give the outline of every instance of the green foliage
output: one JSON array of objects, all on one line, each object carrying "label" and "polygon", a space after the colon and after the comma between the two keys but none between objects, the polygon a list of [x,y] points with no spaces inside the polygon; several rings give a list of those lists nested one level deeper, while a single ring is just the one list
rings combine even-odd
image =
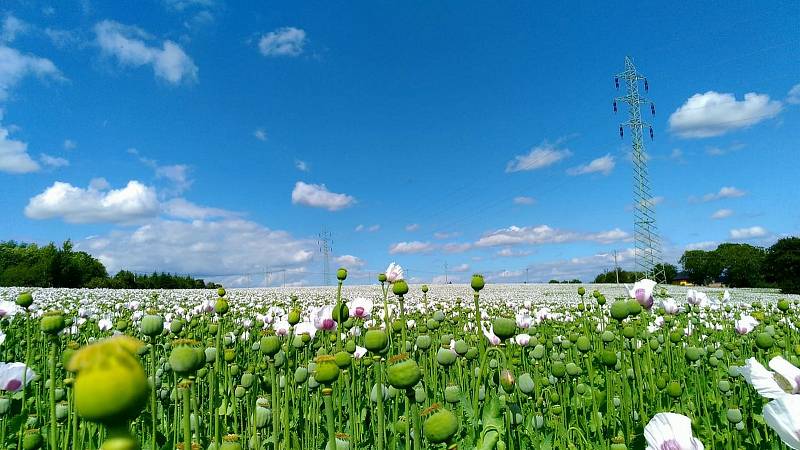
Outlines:
[{"label": "green foliage", "polygon": [[763,262],[763,270],[766,281],[773,283],[781,289],[783,293],[800,293],[800,237],[789,237],[780,240],[767,250],[766,256]]},{"label": "green foliage", "polygon": [[146,289],[174,289],[217,288],[216,284],[186,276],[182,276],[165,273],[154,273],[150,275],[138,275],[128,271],[121,271],[113,277],[109,277],[104,265],[88,253],[81,251],[74,251],[71,241],[67,239],[59,249],[52,243],[41,247],[34,244],[18,243],[14,241],[0,242],[0,286],[55,287],[80,288],[82,287],[95,288]]}]

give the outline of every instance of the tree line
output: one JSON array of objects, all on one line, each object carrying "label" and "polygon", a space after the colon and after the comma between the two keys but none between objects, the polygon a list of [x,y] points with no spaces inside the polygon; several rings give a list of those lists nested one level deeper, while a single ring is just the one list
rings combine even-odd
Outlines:
[{"label": "tree line", "polygon": [[[787,237],[779,240],[769,248],[765,248],[742,243],[722,243],[713,250],[686,250],[679,260],[683,273],[691,284],[702,285],[718,282],[730,287],[743,288],[779,288],[784,293],[800,293],[800,237]],[[642,273],[618,269],[620,283],[632,283],[644,277]],[[616,283],[617,272],[612,270],[598,275],[595,279],[595,283]],[[663,264],[668,283],[672,282],[678,274],[678,268],[671,264]]]},{"label": "tree line", "polygon": [[82,251],[75,251],[71,240],[66,240],[60,248],[53,243],[43,246],[12,241],[0,242],[0,286],[84,288],[149,289],[193,289],[216,288],[220,285],[191,277],[167,273],[137,274],[123,269],[111,277],[102,263],[91,255]]}]

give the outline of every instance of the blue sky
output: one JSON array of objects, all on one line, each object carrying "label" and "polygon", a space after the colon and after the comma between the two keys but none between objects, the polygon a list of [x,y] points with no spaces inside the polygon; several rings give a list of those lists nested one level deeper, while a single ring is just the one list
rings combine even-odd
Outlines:
[{"label": "blue sky", "polygon": [[[441,281],[446,262],[450,280],[463,281],[473,272],[482,272],[495,282],[531,280],[590,278],[612,264],[615,249],[625,267],[632,267],[632,171],[629,132],[621,141],[617,131],[626,114],[613,112],[614,80],[628,54],[648,79],[657,114],[652,121],[656,140],[646,142],[658,219],[668,261],[675,261],[685,248],[709,248],[726,241],[769,245],[781,236],[800,234],[797,180],[800,104],[800,3],[773,2],[769,8],[751,2],[562,4],[451,2],[282,2],[266,6],[219,0],[154,0],[138,2],[135,8],[111,2],[47,2],[11,0],[0,8],[0,209],[0,239],[42,243],[70,238],[81,248],[99,257],[110,270],[171,271],[221,280],[230,285],[264,285],[263,270],[287,269],[287,283],[319,284],[322,280],[317,234],[324,228],[333,235],[334,266],[344,264],[361,283],[394,260],[406,267],[415,281]],[[282,273],[267,280],[272,284],[283,283]]]}]

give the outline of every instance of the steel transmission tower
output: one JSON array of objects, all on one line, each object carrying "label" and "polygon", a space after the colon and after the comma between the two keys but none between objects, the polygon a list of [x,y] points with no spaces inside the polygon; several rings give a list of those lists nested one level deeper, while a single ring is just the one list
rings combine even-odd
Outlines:
[{"label": "steel transmission tower", "polygon": [[330,232],[324,230],[318,234],[319,239],[318,241],[320,253],[323,255],[323,285],[326,286],[330,285],[330,258],[332,251],[332,245],[333,243]]},{"label": "steel transmission tower", "polygon": [[619,90],[621,80],[625,83],[626,95],[614,98],[613,110],[617,112],[618,102],[628,104],[629,120],[621,124],[619,128],[620,139],[624,136],[624,127],[630,128],[632,138],[632,158],[634,165],[634,223],[635,261],[636,269],[647,277],[659,283],[666,283],[661,251],[661,244],[656,224],[655,208],[647,170],[647,156],[645,150],[643,135],[644,129],[648,127],[651,140],[653,139],[653,130],[651,125],[643,121],[641,115],[641,105],[648,103],[651,115],[655,115],[655,105],[639,94],[639,86],[642,82],[646,94],[649,90],[648,80],[636,71],[632,58],[626,57],[624,71],[615,76],[615,86]]}]

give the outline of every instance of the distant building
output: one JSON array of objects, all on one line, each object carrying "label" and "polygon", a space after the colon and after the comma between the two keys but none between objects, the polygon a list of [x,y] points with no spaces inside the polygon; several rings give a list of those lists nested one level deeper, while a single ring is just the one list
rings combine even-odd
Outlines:
[{"label": "distant building", "polygon": [[681,286],[692,286],[692,284],[689,280],[689,277],[687,272],[686,271],[682,271],[677,273],[673,279],[671,284]]}]

